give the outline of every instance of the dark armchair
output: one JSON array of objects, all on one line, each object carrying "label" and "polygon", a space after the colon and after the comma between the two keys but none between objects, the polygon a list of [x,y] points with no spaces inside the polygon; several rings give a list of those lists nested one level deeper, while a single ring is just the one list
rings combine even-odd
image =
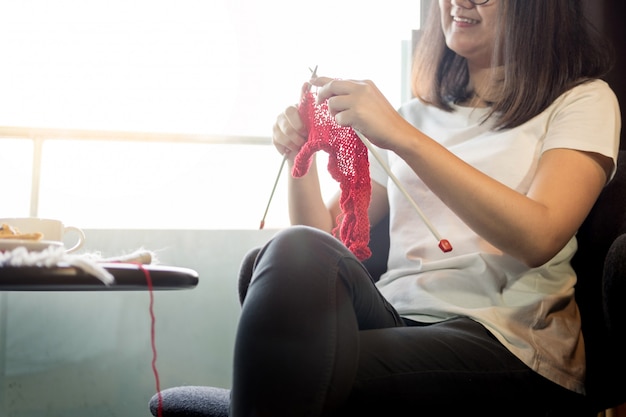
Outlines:
[{"label": "dark armchair", "polygon": [[[595,416],[600,412],[626,402],[626,158],[626,151],[620,151],[618,169],[613,181],[605,188],[596,204],[578,232],[579,249],[573,261],[578,277],[576,289],[576,299],[580,308],[587,355],[587,394],[585,407],[580,409],[579,417]],[[197,386],[180,386],[161,391],[163,403],[163,417],[193,416],[228,417],[229,393],[228,389]],[[388,242],[388,226],[386,221],[371,230],[371,245],[373,256],[365,262],[375,280],[386,268]],[[157,417],[158,393],[150,401],[150,411]],[[247,282],[240,282],[240,296],[244,297]],[[475,410],[478,415],[481,410]]]}]

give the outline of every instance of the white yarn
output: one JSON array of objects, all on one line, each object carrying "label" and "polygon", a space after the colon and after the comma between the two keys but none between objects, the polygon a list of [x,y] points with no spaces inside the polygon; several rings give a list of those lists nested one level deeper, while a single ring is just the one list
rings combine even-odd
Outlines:
[{"label": "white yarn", "polygon": [[5,266],[15,266],[13,267],[28,266],[50,267],[67,265],[79,268],[102,281],[105,285],[112,285],[115,281],[113,275],[104,268],[98,261],[98,256],[90,255],[75,255],[67,254],[63,247],[51,246],[41,251],[29,251],[24,247],[17,247],[10,251],[0,252],[0,267]]}]

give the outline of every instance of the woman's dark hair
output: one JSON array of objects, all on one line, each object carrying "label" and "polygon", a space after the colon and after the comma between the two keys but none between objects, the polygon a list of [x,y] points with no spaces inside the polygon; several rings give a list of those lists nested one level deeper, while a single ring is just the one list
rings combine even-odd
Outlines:
[{"label": "woman's dark hair", "polygon": [[[560,95],[571,88],[592,79],[601,78],[612,68],[612,50],[586,18],[580,0],[500,0],[496,45],[492,59],[492,63],[504,64],[502,72],[498,72],[499,79],[494,81],[494,88],[498,90],[497,100],[491,103],[490,117],[497,117],[496,129],[513,128],[524,123],[543,111]],[[447,111],[453,111],[451,104],[468,99],[469,74],[466,60],[447,47],[441,25],[441,16],[437,2],[433,2],[428,21],[416,48],[413,69],[412,82],[413,94],[422,101]]]}]

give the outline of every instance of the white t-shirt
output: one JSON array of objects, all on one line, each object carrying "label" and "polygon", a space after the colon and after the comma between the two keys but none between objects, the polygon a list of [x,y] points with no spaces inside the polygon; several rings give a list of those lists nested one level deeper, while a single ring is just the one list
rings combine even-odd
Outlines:
[{"label": "white t-shirt", "polygon": [[[373,180],[387,187],[390,204],[390,250],[387,271],[377,284],[382,293],[404,317],[424,322],[434,322],[460,316],[469,317],[483,324],[514,354],[530,367],[545,377],[571,390],[584,393],[585,358],[578,309],[574,300],[575,273],[569,263],[578,246],[575,237],[551,260],[541,267],[531,269],[519,261],[495,248],[474,232],[431,192],[406,163],[394,153],[380,151],[394,174],[405,187],[440,234],[452,244],[454,250],[445,254],[438,248],[438,242],[419,217],[412,206],[374,159],[370,157],[371,175]],[[598,80],[580,85],[565,93],[541,114],[519,127],[502,131],[492,131],[493,119],[481,124],[488,110],[456,106],[454,112],[445,112],[414,99],[401,107],[400,112],[408,121],[469,164],[522,194],[527,193],[542,152],[556,148],[567,148],[595,152],[616,159],[619,147],[620,115],[616,97],[607,84]]]}]

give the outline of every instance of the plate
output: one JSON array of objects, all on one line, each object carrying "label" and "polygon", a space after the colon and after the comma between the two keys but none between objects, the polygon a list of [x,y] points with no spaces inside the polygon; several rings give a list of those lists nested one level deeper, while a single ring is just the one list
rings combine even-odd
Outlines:
[{"label": "plate", "polygon": [[7,251],[12,250],[18,247],[25,247],[29,251],[42,251],[46,249],[51,246],[56,247],[63,246],[63,243],[58,241],[51,241],[41,240],[37,241],[33,240],[9,239],[0,239],[0,251]]}]

